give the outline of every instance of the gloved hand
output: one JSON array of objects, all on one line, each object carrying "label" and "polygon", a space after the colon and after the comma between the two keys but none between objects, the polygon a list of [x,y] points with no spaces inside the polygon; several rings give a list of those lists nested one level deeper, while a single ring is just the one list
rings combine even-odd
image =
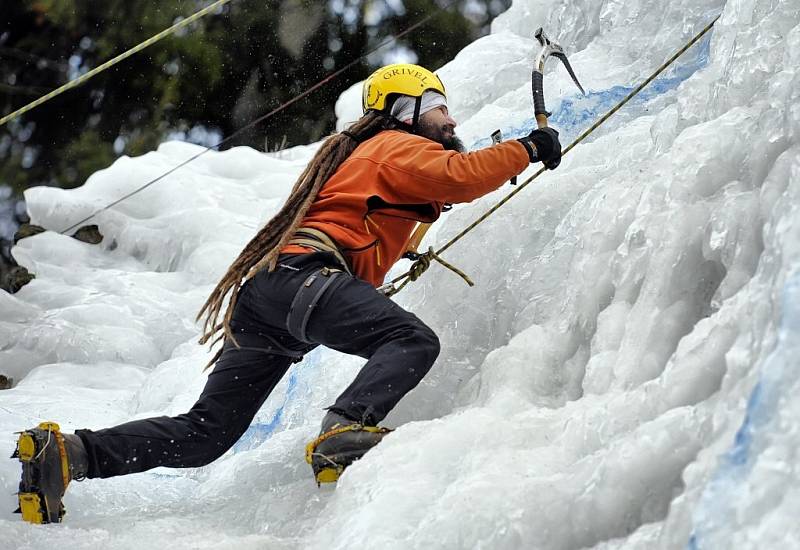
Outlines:
[{"label": "gloved hand", "polygon": [[528,136],[517,140],[526,147],[531,163],[541,161],[548,169],[553,170],[560,164],[561,158],[561,145],[558,138],[558,130],[548,127],[533,130]]}]

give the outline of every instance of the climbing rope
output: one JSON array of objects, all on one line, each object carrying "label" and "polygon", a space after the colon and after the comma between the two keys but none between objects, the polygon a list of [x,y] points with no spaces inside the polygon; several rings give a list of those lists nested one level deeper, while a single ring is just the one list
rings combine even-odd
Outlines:
[{"label": "climbing rope", "polygon": [[216,2],[186,18],[115,57],[82,75],[13,112],[0,118],[0,126],[16,118],[64,92],[80,85],[101,72],[164,38],[175,31],[188,25],[199,18],[232,0],[217,0]]},{"label": "climbing rope", "polygon": [[[59,232],[65,234],[81,225],[103,211],[107,210],[156,183],[210,151],[221,146],[258,124],[270,118],[281,111],[312,93],[324,85],[333,80],[371,54],[411,32],[434,17],[439,12],[433,12],[419,20],[398,34],[388,38],[372,49],[363,54],[340,69],[330,74],[298,95],[287,101],[266,114],[259,117],[215,144],[207,147],[201,151],[164,173],[151,180],[111,203],[93,212],[89,215]],[[456,0],[450,0],[439,9],[445,12]]]},{"label": "climbing rope", "polygon": [[[420,254],[407,272],[397,277],[381,287],[382,291],[389,296],[395,295],[406,286],[408,282],[417,280],[430,266],[431,260],[435,260],[461,276],[470,286],[474,286],[466,275],[441,259],[441,254],[485,220],[524,189],[530,183],[547,170],[543,167],[536,172],[500,201],[436,251],[431,246],[426,253]],[[721,16],[717,16],[700,32],[695,36],[662,65],[650,76],[632,91],[615,106],[581,134],[563,150],[562,156],[566,155],[579,143],[592,133],[643,89],[708,32]],[[394,286],[401,281],[400,286]]]},{"label": "climbing rope", "polygon": [[[388,296],[392,296],[404,288],[409,282],[416,281],[429,267],[432,260],[437,262],[454,273],[462,278],[470,287],[474,286],[474,282],[461,270],[441,258],[439,254],[431,247],[424,253],[415,255],[414,262],[408,272],[377,289]],[[393,285],[403,278],[405,279],[397,288]]]}]

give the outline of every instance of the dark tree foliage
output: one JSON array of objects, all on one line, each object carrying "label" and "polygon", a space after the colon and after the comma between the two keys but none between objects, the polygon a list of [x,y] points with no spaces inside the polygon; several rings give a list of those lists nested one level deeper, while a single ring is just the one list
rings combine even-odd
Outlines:
[{"label": "dark tree foliage", "polygon": [[[170,136],[211,145],[268,112],[428,14],[436,13],[432,20],[395,43],[362,60],[317,91],[225,145],[248,145],[264,151],[314,141],[333,130],[335,120],[333,106],[339,94],[381,64],[385,55],[397,46],[414,53],[418,62],[435,70],[488,29],[489,20],[509,6],[511,0],[399,0],[378,2],[367,0],[234,0],[218,12],[202,18],[177,35],[171,36],[0,128],[0,186],[10,186],[16,196],[32,185],[53,185],[67,188],[81,185],[91,173],[110,164],[119,155],[140,155]],[[0,113],[6,114],[96,66],[209,4],[211,0],[4,0],[0,16]]]}]

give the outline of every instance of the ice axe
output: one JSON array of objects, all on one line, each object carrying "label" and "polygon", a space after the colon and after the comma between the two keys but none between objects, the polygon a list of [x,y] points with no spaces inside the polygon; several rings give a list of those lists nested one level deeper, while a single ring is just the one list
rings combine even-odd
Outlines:
[{"label": "ice axe", "polygon": [[579,82],[574,72],[562,47],[548,38],[541,27],[533,34],[542,47],[537,57],[533,68],[531,81],[532,85],[532,92],[534,107],[534,113],[538,127],[543,128],[548,126],[548,118],[551,114],[546,110],[543,89],[543,75],[545,64],[550,57],[554,57],[560,60],[564,65],[572,79],[583,95],[585,95],[585,91]]},{"label": "ice axe", "polygon": [[[547,127],[550,113],[546,110],[543,91],[543,73],[545,64],[550,57],[554,57],[562,61],[568,72],[579,89],[585,96],[585,92],[578,80],[572,68],[562,47],[548,38],[541,27],[535,32],[534,36],[541,45],[541,49],[536,58],[532,71],[531,82],[535,116],[538,128]],[[404,258],[418,260],[422,254],[418,252],[419,245],[430,227],[429,223],[423,223],[416,228],[409,241]],[[492,134],[492,143],[499,143],[502,138],[499,130]],[[512,184],[517,183],[513,178]]]}]

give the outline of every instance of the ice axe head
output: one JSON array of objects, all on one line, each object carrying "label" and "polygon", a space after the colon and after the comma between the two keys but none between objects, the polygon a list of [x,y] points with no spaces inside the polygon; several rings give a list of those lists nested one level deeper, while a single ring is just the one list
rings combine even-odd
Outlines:
[{"label": "ice axe head", "polygon": [[547,119],[551,114],[546,110],[543,93],[543,74],[545,64],[548,58],[553,57],[558,59],[563,63],[571,77],[584,96],[585,94],[584,90],[578,80],[572,68],[562,47],[549,39],[544,33],[542,28],[539,28],[534,35],[541,47],[532,71],[532,90],[534,106],[534,111],[538,127],[547,127]]}]

